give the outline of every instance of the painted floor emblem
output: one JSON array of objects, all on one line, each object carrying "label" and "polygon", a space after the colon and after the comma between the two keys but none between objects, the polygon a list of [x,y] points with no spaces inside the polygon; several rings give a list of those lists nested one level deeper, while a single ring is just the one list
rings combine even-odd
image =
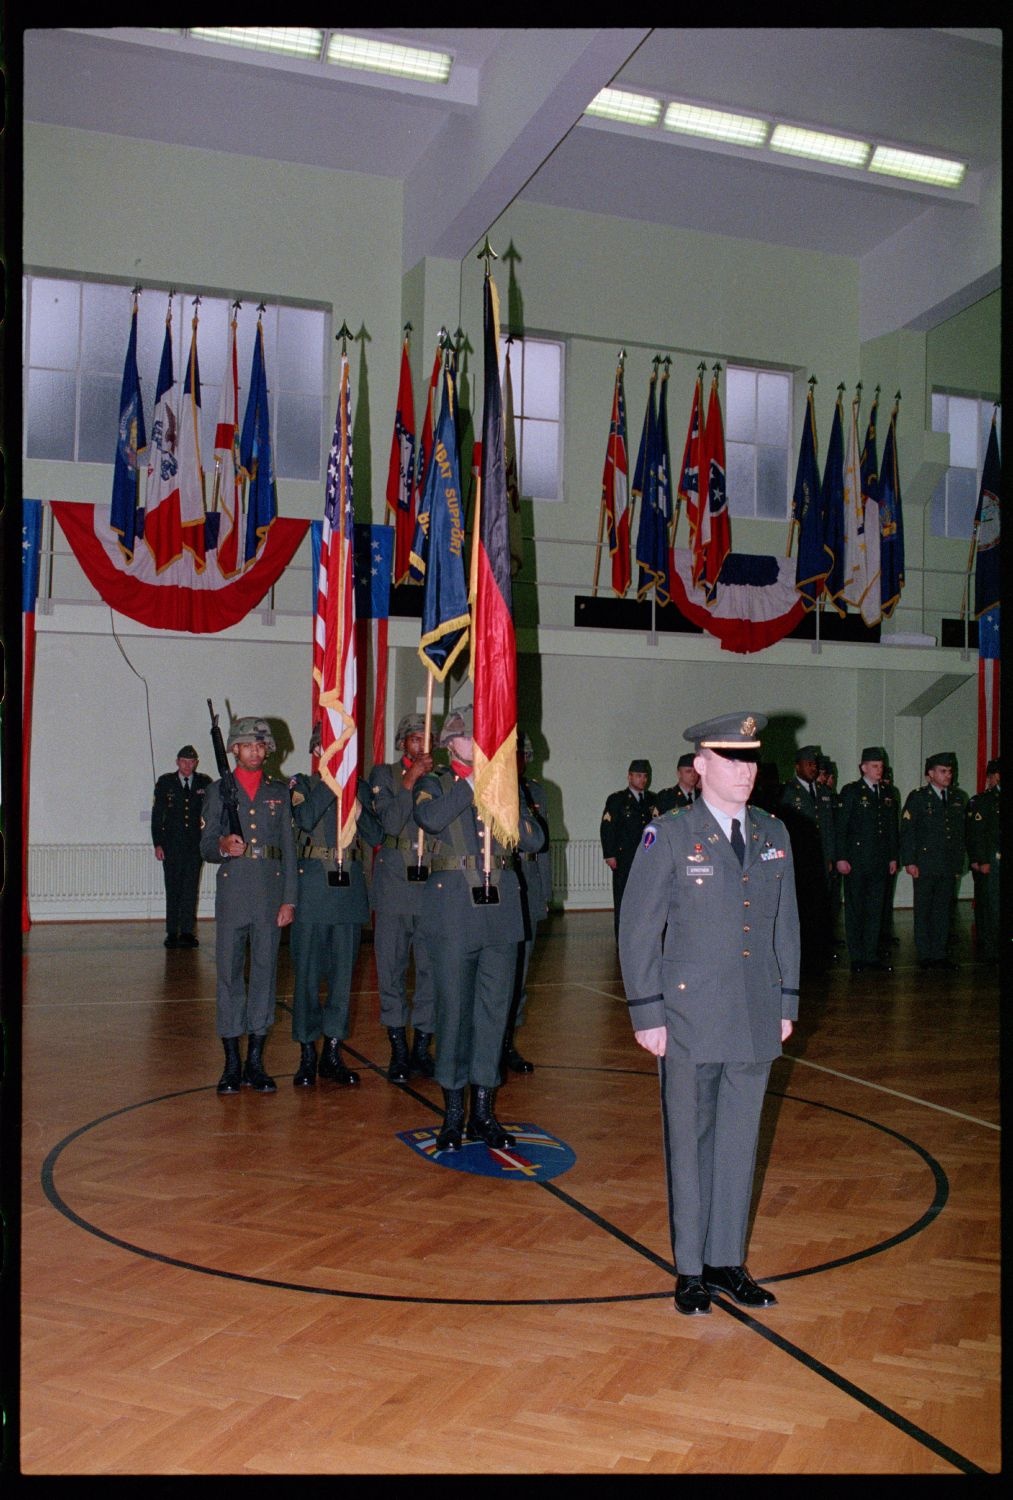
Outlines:
[{"label": "painted floor emblem", "polygon": [[501,1119],[502,1126],[515,1137],[515,1146],[498,1149],[490,1148],[483,1142],[465,1140],[460,1150],[436,1151],[436,1140],[441,1124],[398,1133],[398,1137],[414,1151],[436,1164],[458,1172],[517,1181],[546,1181],[565,1173],[575,1162],[575,1152],[567,1145],[532,1123],[522,1123]]}]

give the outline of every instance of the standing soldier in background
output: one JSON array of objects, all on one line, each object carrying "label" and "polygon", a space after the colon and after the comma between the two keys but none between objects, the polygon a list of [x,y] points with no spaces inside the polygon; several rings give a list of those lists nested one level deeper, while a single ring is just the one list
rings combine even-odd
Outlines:
[{"label": "standing soldier in background", "polygon": [[650,819],[652,810],[647,794],[651,776],[651,764],[645,758],[630,761],[627,788],[613,793],[607,798],[600,825],[600,839],[604,859],[612,872],[615,935],[618,942],[621,901],[629,871],[644,828]]},{"label": "standing soldier in background", "polygon": [[[351,982],[364,924],[370,919],[361,840],[374,845],[382,834],[372,810],[368,787],[359,781],[358,837],[344,849],[338,848],[340,801],[318,772],[310,776],[300,773],[289,781],[292,817],[296,831],[298,866],[298,903],[290,941],[293,971],[292,1038],[300,1044],[300,1066],[292,1081],[295,1086],[312,1086],[319,1076],[347,1086],[358,1084],[359,1074],[345,1066],[339,1047],[348,1034]],[[320,754],[320,723],[315,725],[308,750],[311,756]],[[326,1001],[321,1008],[319,994],[321,981],[326,982]],[[316,1043],[322,1034],[325,1042],[318,1064]]]},{"label": "standing soldier in background", "polygon": [[952,786],[957,760],[951,751],[928,756],[924,765],[927,784],[912,791],[905,802],[900,826],[900,858],[914,885],[914,930],[916,950],[922,969],[954,970],[958,966],[946,958],[956,883],[963,870],[965,850],[965,824],[968,800],[965,792]]},{"label": "standing soldier in background", "polygon": [[800,748],[795,759],[795,778],[781,788],[777,813],[788,829],[791,838],[801,934],[802,972],[820,975],[828,968],[833,947],[833,919],[830,903],[830,875],[834,868],[834,807],[832,793],[818,782],[819,746],[808,745]]},{"label": "standing soldier in background", "polygon": [[[447,717],[437,743],[450,751],[450,767],[423,776],[414,789],[415,816],[422,827],[442,843],[424,887],[420,926],[431,958],[435,986],[437,1045],[435,1076],[444,1094],[445,1117],[436,1141],[437,1151],[460,1148],[464,1130],[464,1088],[472,1086],[466,1136],[498,1149],[515,1143],[493,1114],[504,1037],[513,990],[518,945],[524,935],[519,886],[511,850],[491,838],[490,902],[474,899],[485,894],[483,862],[484,826],[475,809],[473,785],[473,711],[470,706]],[[519,849],[537,850],[545,835],[523,807],[519,819]]]},{"label": "standing soldier in background", "polygon": [[[263,1047],[274,1018],[276,999],[276,971],[281,929],[294,921],[298,878],[288,792],[285,783],[262,772],[266,756],[276,748],[268,722],[260,717],[235,718],[229,728],[228,749],[235,759],[236,809],[242,833],[228,833],[226,817],[229,789],[221,778],[208,787],[200,846],[204,860],[219,865],[216,880],[216,1023],[227,1061],[217,1087],[218,1094],[236,1094],[244,1084],[261,1093],[276,1092],[275,1081],[263,1070]],[[239,1045],[243,1034],[249,1035],[246,1061],[240,1064]],[[247,947],[250,959],[248,988],[243,984]]]},{"label": "standing soldier in background", "polygon": [[691,805],[699,793],[699,776],[694,766],[694,754],[689,753],[681,755],[677,763],[677,780],[674,786],[662,789],[651,795],[652,816],[658,816],[672,809]]},{"label": "standing soldier in background", "polygon": [[888,972],[893,967],[878,958],[886,887],[898,868],[898,825],[896,793],[881,786],[886,754],[882,747],[866,747],[860,755],[861,778],[842,787],[835,819],[836,870],[844,877],[845,927],[852,974],[865,971]]},{"label": "standing soldier in background", "polygon": [[514,1043],[514,1033],[525,1021],[527,1002],[526,981],[538,923],[547,917],[552,895],[552,878],[545,790],[539,782],[525,775],[526,767],[533,757],[533,745],[528,735],[518,728],[517,743],[517,763],[519,787],[519,806],[543,832],[543,842],[539,850],[515,852],[515,866],[519,878],[525,938],[519,943],[513,995],[503,1046],[502,1075],[505,1083],[507,1069],[522,1073],[533,1073],[534,1065],[520,1054]]},{"label": "standing soldier in background", "polygon": [[988,761],[984,790],[970,799],[967,810],[965,830],[967,851],[974,882],[974,903],[977,955],[983,963],[995,964],[998,958],[1000,863],[1000,759]]},{"label": "standing soldier in background", "polygon": [[212,778],[197,771],[198,751],[188,743],[177,752],[177,771],[159,776],[155,786],[151,818],[151,835],[156,859],[162,863],[166,895],[166,948],[200,946],[194,931],[202,860],[200,851],[201,821],[206,790]]},{"label": "standing soldier in background", "polygon": [[[418,714],[403,715],[397,727],[394,747],[402,753],[398,762],[373,766],[369,777],[374,812],[382,830],[382,842],[375,852],[372,869],[371,902],[375,916],[374,947],[378,980],[380,1023],[386,1027],[392,1051],[386,1077],[392,1082],[407,1082],[412,1073],[431,1078],[436,1067],[428,1049],[434,1032],[434,995],[430,960],[419,927],[422,897],[435,841],[426,838],[414,815],[413,796],[416,783],[433,769],[432,755],[424,749],[425,720]],[[410,1052],[407,1037],[409,1014],[406,977],[410,953],[414,960],[415,985],[410,1008],[414,1031]]]}]

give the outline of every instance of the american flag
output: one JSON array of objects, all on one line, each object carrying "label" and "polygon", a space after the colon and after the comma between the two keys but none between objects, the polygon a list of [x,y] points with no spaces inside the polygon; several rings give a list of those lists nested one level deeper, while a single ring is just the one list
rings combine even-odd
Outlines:
[{"label": "american flag", "polygon": [[356,834],[357,810],[358,736],[354,714],[357,686],[353,568],[354,531],[349,360],[342,354],[340,392],[328,464],[313,647],[315,715],[321,727],[320,775],[338,799],[338,842],[341,849],[351,844]]}]

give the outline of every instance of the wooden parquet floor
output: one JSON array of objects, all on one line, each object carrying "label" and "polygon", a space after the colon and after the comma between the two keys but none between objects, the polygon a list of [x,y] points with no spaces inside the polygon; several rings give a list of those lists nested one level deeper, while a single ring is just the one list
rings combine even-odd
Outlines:
[{"label": "wooden parquet floor", "polygon": [[436,1083],[388,1084],[370,942],[359,958],[349,1051],[363,1078],[357,1089],[291,1087],[298,1056],[284,1002],[292,989],[286,948],[279,968],[279,1015],[265,1052],[277,1095],[216,1096],[222,1054],[214,1033],[214,926],[202,923],[200,950],[164,952],[158,923],[37,926],[25,940],[21,1245],[20,1471],[25,1475],[428,1475],[449,1474],[780,1475],[994,1475],[1000,1468],[998,992],[995,972],[972,963],[967,908],[961,907],[958,974],[926,977],[914,964],[909,913],[899,913],[895,974],[851,976],[845,966],[803,989],[802,1021],[770,1078],[748,1265],[779,1296],[779,1306],[754,1319],[725,1299],[704,1319],[674,1312],[655,1066],[630,1035],[608,913],[557,914],[542,927],[531,970],[529,1022],[517,1038],[537,1069],[500,1090],[499,1118],[536,1123],[574,1149],[574,1166],[550,1182],[505,1181],[448,1170],[412,1152],[396,1134],[438,1120]]}]

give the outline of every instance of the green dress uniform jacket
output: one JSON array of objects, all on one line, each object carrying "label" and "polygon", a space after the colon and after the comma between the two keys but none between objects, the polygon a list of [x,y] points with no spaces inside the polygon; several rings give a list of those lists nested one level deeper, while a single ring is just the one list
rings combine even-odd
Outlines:
[{"label": "green dress uniform jacket", "polygon": [[615,932],[618,941],[620,909],[627,878],[644,829],[652,815],[652,804],[649,791],[645,790],[639,799],[629,786],[612,794],[607,798],[600,825],[600,838],[604,859],[615,858],[617,863],[612,875]]},{"label": "green dress uniform jacket", "polygon": [[[373,844],[382,834],[370,807],[363,807],[357,825],[359,838],[343,852],[342,869],[349,877],[348,885],[331,885],[327,874],[338,872],[336,858],[338,799],[318,774],[292,777],[289,787],[298,858],[298,901],[290,938],[293,973],[292,1036],[299,1044],[315,1042],[321,1035],[342,1040],[347,1036],[351,983],[363,926],[369,919],[369,903],[363,864],[362,840]],[[322,1009],[319,1000],[320,981],[326,981],[326,1000]]]},{"label": "green dress uniform jacket", "polygon": [[759,1120],[771,1061],[781,1054],[781,1020],[797,1018],[800,948],[791,845],[783,823],[753,806],[744,811],[745,852],[743,864],[702,798],[691,807],[664,815],[648,824],[631,869],[620,927],[620,963],[633,1030],[666,1027],[666,1053],[659,1061],[673,1251],[680,1274],[699,1274],[703,1266],[743,1264]]},{"label": "green dress uniform jacket", "polygon": [[369,777],[373,809],[382,833],[372,861],[371,904],[375,915],[374,948],[378,979],[380,1021],[386,1028],[406,1027],[409,1017],[406,976],[410,953],[414,957],[415,983],[410,1014],[417,1032],[434,1033],[434,1004],[431,965],[419,925],[425,881],[408,879],[408,870],[418,865],[418,835],[423,832],[423,864],[428,868],[438,842],[425,835],[414,817],[412,789],[404,787],[402,777],[405,761],[374,766]]},{"label": "green dress uniform jacket", "polygon": [[863,778],[841,788],[835,818],[835,858],[850,862],[851,873],[843,877],[846,939],[852,963],[870,964],[878,960],[884,901],[890,879],[889,864],[899,859],[898,822],[898,797],[894,788],[880,785],[877,792]]},{"label": "green dress uniform jacket", "polygon": [[666,812],[689,806],[699,799],[699,789],[688,795],[679,784],[670,787],[661,789],[656,793],[647,793],[648,799],[651,805],[651,817],[656,817]]},{"label": "green dress uniform jacket", "polygon": [[912,878],[914,897],[914,931],[916,950],[921,963],[940,962],[946,958],[956,880],[963,871],[965,851],[965,824],[968,799],[962,789],[951,787],[946,789],[946,803],[931,785],[926,784],[912,791],[905,802],[900,825],[900,863],[918,867],[918,878]]},{"label": "green dress uniform jacket", "polygon": [[168,936],[193,935],[195,923],[202,861],[200,852],[201,824],[206,792],[211,783],[210,776],[194,771],[187,789],[178,771],[162,774],[156,781],[151,816],[151,835],[153,847],[163,849],[162,867],[166,894],[166,928]]},{"label": "green dress uniform jacket", "polygon": [[970,863],[989,866],[987,874],[979,870],[972,871],[974,887],[975,930],[978,954],[983,961],[994,962],[998,956],[1000,872],[1000,786],[995,786],[973,796],[967,806],[965,829],[966,850]]},{"label": "green dress uniform jacket", "polygon": [[[493,839],[491,884],[500,894],[497,904],[476,905],[471,892],[482,887],[483,826],[476,812],[471,782],[446,769],[423,776],[413,790],[417,823],[442,843],[423,891],[420,927],[433,963],[437,1038],[436,1079],[444,1089],[457,1090],[471,1084],[496,1089],[500,1080],[500,1058],[513,990],[517,948],[524,934],[519,884],[511,852]],[[520,850],[537,850],[545,834],[522,807],[520,818]]]},{"label": "green dress uniform jacket", "polygon": [[[292,826],[288,788],[284,782],[263,772],[254,797],[249,798],[238,783],[238,815],[247,852],[241,857],[222,856],[217,845],[223,831],[221,781],[216,781],[207,789],[200,850],[204,861],[217,864],[215,916],[216,920],[216,1017],[218,1036],[264,1035],[273,1023],[276,1000],[275,980],[280,931],[276,921],[281,905],[296,904],[298,892],[295,844]],[[248,989],[244,990],[244,967],[247,942],[251,953]]]}]

